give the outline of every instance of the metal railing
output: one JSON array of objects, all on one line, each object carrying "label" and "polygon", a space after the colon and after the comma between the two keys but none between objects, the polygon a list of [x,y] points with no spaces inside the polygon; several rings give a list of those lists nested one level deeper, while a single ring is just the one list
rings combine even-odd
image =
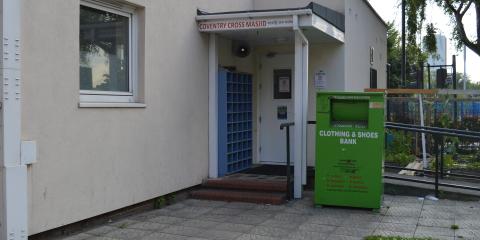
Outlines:
[{"label": "metal railing", "polygon": [[[444,176],[449,176],[470,179],[480,180],[480,175],[465,174],[446,172],[444,170],[444,160],[443,158],[445,137],[458,137],[480,141],[480,132],[435,127],[423,126],[408,124],[389,122],[385,122],[385,129],[392,129],[404,131],[408,131],[433,135],[434,142],[433,147],[435,158],[435,170],[420,169],[416,169],[404,167],[385,165],[383,166],[387,169],[403,170],[407,171],[418,172],[425,174],[433,174],[435,179],[436,180],[432,181],[421,179],[384,175],[384,178],[412,182],[434,185],[435,187],[435,196],[439,197],[439,186],[478,191],[480,191],[480,187],[449,183],[444,183],[439,180],[444,178]],[[292,123],[284,123],[279,126],[281,130],[286,129],[286,141],[287,163],[287,198],[291,200],[292,192],[291,183],[290,160],[290,127],[295,125]],[[316,121],[308,121],[307,124],[312,125],[316,125]]]},{"label": "metal railing", "polygon": [[439,186],[442,186],[469,190],[480,191],[479,187],[448,183],[442,183],[438,180],[446,175],[469,179],[480,179],[480,176],[468,174],[450,173],[445,173],[444,168],[443,154],[444,152],[444,137],[448,136],[451,137],[458,137],[476,140],[480,140],[480,133],[471,131],[444,128],[423,126],[409,124],[386,122],[384,128],[406,131],[429,134],[433,136],[434,143],[433,152],[435,156],[435,169],[434,171],[422,169],[413,169],[395,166],[386,165],[383,167],[390,169],[411,171],[425,173],[434,174],[435,179],[432,183],[432,181],[417,179],[403,177],[389,176],[384,176],[384,178],[398,180],[414,182],[435,185],[435,196],[439,197]]},{"label": "metal railing", "polygon": [[290,167],[291,169],[290,150],[290,127],[295,125],[292,121],[288,123],[282,123],[280,126],[280,130],[286,129],[286,168],[287,188],[287,200],[291,200],[293,195],[292,194],[291,171]]}]

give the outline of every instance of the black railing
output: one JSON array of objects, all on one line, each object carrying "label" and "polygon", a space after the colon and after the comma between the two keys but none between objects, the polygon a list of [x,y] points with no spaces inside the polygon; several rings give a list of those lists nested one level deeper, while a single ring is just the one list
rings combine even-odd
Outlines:
[{"label": "black railing", "polygon": [[291,175],[290,146],[290,126],[294,126],[294,125],[293,121],[289,123],[282,123],[280,126],[280,130],[286,129],[286,165],[287,191],[287,200],[291,200],[292,198],[292,190]]},{"label": "black railing", "polygon": [[480,133],[471,131],[460,130],[435,127],[421,126],[409,124],[386,122],[384,128],[406,131],[429,134],[433,135],[433,149],[435,157],[435,171],[427,170],[418,170],[394,166],[385,165],[385,168],[400,170],[412,171],[424,173],[433,173],[435,178],[433,182],[432,181],[415,179],[411,178],[391,176],[384,176],[384,178],[406,181],[428,184],[433,184],[435,187],[435,196],[439,197],[439,186],[443,186],[477,191],[480,191],[479,187],[460,185],[456,184],[442,183],[439,182],[439,178],[443,178],[446,175],[469,179],[480,179],[480,176],[466,174],[452,173],[445,173],[443,168],[444,138],[445,136],[454,137],[458,137],[476,140],[480,140]]},{"label": "black railing", "polygon": [[[433,147],[435,158],[435,170],[419,169],[415,169],[396,166],[384,165],[385,169],[406,170],[404,171],[421,172],[419,173],[434,175],[435,179],[434,181],[396,176],[391,176],[385,175],[384,178],[434,185],[435,187],[435,196],[439,197],[439,186],[469,190],[480,191],[480,187],[449,183],[443,183],[438,180],[443,178],[445,176],[449,176],[468,179],[480,180],[480,175],[445,172],[444,169],[444,163],[443,159],[445,136],[465,138],[473,140],[480,140],[480,132],[455,129],[441,128],[437,127],[423,126],[408,124],[389,122],[385,122],[385,128],[406,131],[429,134],[433,135],[433,141],[434,139]],[[316,125],[316,121],[308,121],[307,124],[312,125]],[[289,154],[289,141],[287,138],[287,151]],[[287,126],[294,125],[292,123]],[[287,129],[287,136],[288,134],[288,127]]]}]

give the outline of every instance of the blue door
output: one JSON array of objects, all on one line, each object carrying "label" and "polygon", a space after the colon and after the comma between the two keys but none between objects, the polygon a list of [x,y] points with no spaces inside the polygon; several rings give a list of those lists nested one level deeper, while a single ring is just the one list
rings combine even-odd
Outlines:
[{"label": "blue door", "polygon": [[250,74],[232,72],[220,68],[218,76],[218,143],[218,175],[222,176],[237,172],[246,169],[250,167],[252,163],[252,75]]}]

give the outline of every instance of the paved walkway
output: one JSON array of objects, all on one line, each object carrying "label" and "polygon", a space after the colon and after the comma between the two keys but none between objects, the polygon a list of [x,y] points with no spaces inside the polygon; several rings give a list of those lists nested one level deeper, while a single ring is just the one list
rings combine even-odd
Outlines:
[{"label": "paved walkway", "polygon": [[[277,239],[308,240],[348,240],[361,239],[365,236],[372,235],[419,237],[432,237],[436,239],[480,239],[480,202],[464,202],[445,200],[434,201],[426,200],[420,200],[414,197],[394,196],[385,195],[384,200],[384,207],[377,213],[366,210],[327,207],[323,208],[314,208],[312,202],[312,194],[307,192],[308,196],[303,199],[280,206],[251,204],[245,203],[206,201],[189,199],[161,209],[150,211],[88,230],[82,233],[62,240],[115,240],[119,239],[134,240],[273,240]],[[458,225],[460,229],[455,231],[450,228],[454,224]]]}]

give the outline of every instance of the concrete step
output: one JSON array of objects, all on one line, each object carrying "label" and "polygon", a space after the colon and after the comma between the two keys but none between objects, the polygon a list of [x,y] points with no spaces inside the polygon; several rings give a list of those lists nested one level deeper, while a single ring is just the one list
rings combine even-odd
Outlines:
[{"label": "concrete step", "polygon": [[191,192],[191,197],[196,199],[211,200],[221,201],[238,202],[245,202],[263,204],[268,204],[277,205],[285,203],[285,193],[260,192],[256,191],[229,190],[229,189],[199,189]]},{"label": "concrete step", "polygon": [[274,180],[260,180],[256,179],[254,180],[231,178],[222,178],[220,179],[210,179],[204,182],[203,186],[207,188],[237,190],[259,191],[264,192],[277,192],[286,193],[287,189],[286,181]]}]

